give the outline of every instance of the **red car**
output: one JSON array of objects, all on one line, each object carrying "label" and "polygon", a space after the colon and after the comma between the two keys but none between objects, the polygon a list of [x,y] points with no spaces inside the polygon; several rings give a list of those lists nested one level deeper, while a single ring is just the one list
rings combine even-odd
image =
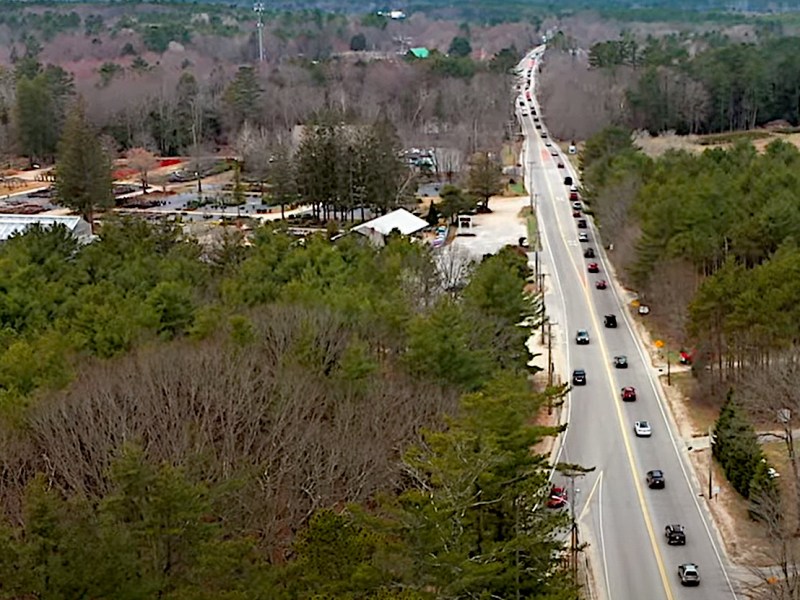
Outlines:
[{"label": "red car", "polygon": [[624,387],[621,392],[621,396],[623,401],[636,401],[637,397],[636,395],[636,391],[634,387]]},{"label": "red car", "polygon": [[573,210],[572,216],[576,218],[577,218],[581,217],[581,213],[582,214],[580,210]]},{"label": "red car", "polygon": [[597,289],[601,290],[605,290],[607,287],[607,282],[604,280],[598,280],[595,285]]},{"label": "red car", "polygon": [[569,196],[569,200],[571,201],[575,201],[579,200],[579,195],[577,191],[571,191]]},{"label": "red car", "polygon": [[593,262],[594,263],[589,263],[587,268],[589,273],[599,273],[600,270],[598,264]]},{"label": "red car", "polygon": [[549,497],[547,501],[547,507],[557,509],[566,506],[568,499],[567,489],[560,487],[554,485],[551,489]]}]

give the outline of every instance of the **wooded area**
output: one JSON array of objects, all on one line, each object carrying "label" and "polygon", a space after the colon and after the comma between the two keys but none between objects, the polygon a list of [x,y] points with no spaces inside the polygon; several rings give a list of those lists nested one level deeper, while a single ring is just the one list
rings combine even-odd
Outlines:
[{"label": "wooded area", "polygon": [[780,36],[780,25],[762,30],[757,42],[743,43],[715,32],[700,35],[676,34],[639,41],[629,34],[620,39],[595,44],[590,50],[589,61],[591,67],[612,73],[619,70],[623,80],[628,80],[626,123],[635,129],[645,129],[654,134],[670,130],[680,133],[711,133],[750,129],[778,120],[785,121],[795,127],[800,123],[800,37]]},{"label": "wooded area", "polygon": [[[277,146],[297,143],[295,128],[334,112],[344,124],[372,123],[383,117],[393,122],[404,147],[432,145],[456,149],[463,156],[500,146],[512,116],[509,71],[533,38],[533,28],[521,25],[489,37],[488,30],[437,26],[436,39],[420,39],[418,44],[432,46],[428,59],[412,60],[398,41],[417,31],[428,37],[433,26],[424,21],[412,25],[361,23],[358,18],[312,11],[268,15],[265,28],[267,62],[259,63],[251,12],[212,6],[198,8],[189,22],[177,6],[148,10],[144,4],[123,17],[107,6],[97,6],[97,13],[49,8],[40,13],[29,7],[15,6],[0,16],[0,47],[7,45],[7,57],[0,49],[0,162],[22,154],[33,163],[52,163],[68,106],[78,94],[84,98],[93,125],[101,131],[105,146],[114,156],[140,146],[163,156],[241,154],[243,146],[259,141],[274,153]],[[363,35],[369,47],[348,52],[352,36]],[[481,60],[469,54],[481,39]],[[454,32],[439,42],[442,31]]]},{"label": "wooded area", "polygon": [[531,393],[521,319],[538,315],[538,300],[522,292],[529,275],[525,258],[509,248],[475,266],[462,292],[444,283],[427,248],[398,238],[379,251],[349,235],[333,244],[321,234],[301,244],[277,227],[263,227],[248,248],[232,233],[211,249],[183,236],[175,225],[104,220],[98,242],[79,248],[64,230],[33,230],[0,246],[0,318],[4,324],[0,362],[0,504],[5,520],[0,537],[0,597],[197,598],[406,598],[462,597],[481,593],[547,599],[568,598],[573,585],[557,557],[563,517],[538,505],[547,488],[547,461],[528,450],[551,429],[530,425],[530,416],[564,390]]}]

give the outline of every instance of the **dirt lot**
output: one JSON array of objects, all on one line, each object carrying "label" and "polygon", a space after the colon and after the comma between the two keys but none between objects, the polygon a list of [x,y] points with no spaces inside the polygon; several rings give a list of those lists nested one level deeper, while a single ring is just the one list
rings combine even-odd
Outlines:
[{"label": "dirt lot", "polygon": [[711,148],[729,148],[735,140],[743,139],[750,140],[759,152],[763,152],[768,144],[776,140],[781,140],[800,148],[800,133],[782,133],[766,130],[757,130],[733,134],[702,136],[695,135],[683,136],[667,133],[655,137],[645,133],[636,136],[636,143],[648,156],[657,157],[670,150],[683,150],[699,153]]}]

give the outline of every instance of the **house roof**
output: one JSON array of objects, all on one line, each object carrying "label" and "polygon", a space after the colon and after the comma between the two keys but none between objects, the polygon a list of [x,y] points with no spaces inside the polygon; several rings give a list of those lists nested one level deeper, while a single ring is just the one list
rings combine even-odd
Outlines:
[{"label": "house roof", "polygon": [[[5,241],[14,235],[23,233],[29,228],[36,224],[46,227],[51,227],[57,225],[64,225],[70,232],[79,237],[85,236],[87,233],[88,224],[85,220],[78,216],[34,215],[6,214],[0,213],[0,241]],[[90,229],[87,235],[91,235]]]},{"label": "house roof", "polygon": [[384,236],[388,235],[392,230],[398,229],[402,235],[409,235],[419,231],[425,228],[429,225],[426,221],[416,216],[404,209],[400,208],[387,214],[354,227],[353,230],[368,236],[371,232],[376,232]]},{"label": "house roof", "polygon": [[416,47],[409,50],[415,57],[421,59],[428,58],[429,54],[429,50],[424,47]]}]

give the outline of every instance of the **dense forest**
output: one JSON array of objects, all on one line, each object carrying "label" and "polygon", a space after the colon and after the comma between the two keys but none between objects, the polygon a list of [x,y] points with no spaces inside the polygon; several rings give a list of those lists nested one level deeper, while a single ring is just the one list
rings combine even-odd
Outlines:
[{"label": "dense forest", "polygon": [[540,507],[548,476],[546,460],[529,449],[552,429],[530,425],[529,417],[559,390],[531,392],[521,318],[536,323],[538,301],[523,291],[529,275],[525,257],[509,248],[474,265],[466,285],[444,285],[434,256],[424,246],[399,238],[378,251],[348,235],[333,244],[322,234],[301,243],[278,227],[261,228],[247,247],[234,232],[211,246],[201,246],[172,225],[110,220],[103,224],[98,242],[80,248],[64,230],[33,230],[0,246],[0,317],[3,323],[0,362],[0,505],[6,523],[0,531],[0,597],[183,598],[453,598],[480,595],[550,599],[569,598],[572,585],[558,558],[563,517]]},{"label": "dense forest", "polygon": [[628,112],[624,118],[633,129],[645,129],[655,133],[673,130],[679,133],[710,133],[754,128],[775,121],[784,121],[793,126],[800,124],[800,37],[782,37],[778,26],[762,28],[759,42],[743,43],[718,34],[699,36],[675,35],[648,39],[641,43],[631,36],[618,40],[597,43],[590,49],[589,62],[593,68],[609,72],[620,71],[620,77],[632,79],[627,91]]}]

